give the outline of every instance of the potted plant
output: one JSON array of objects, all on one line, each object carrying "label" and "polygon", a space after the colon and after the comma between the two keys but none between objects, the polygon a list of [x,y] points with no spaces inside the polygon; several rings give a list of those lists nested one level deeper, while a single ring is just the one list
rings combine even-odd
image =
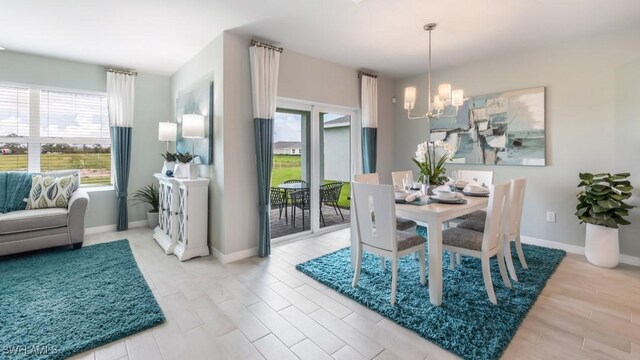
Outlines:
[{"label": "potted plant", "polygon": [[[415,157],[411,160],[418,166],[420,173],[420,181],[429,184],[429,193],[433,187],[445,184],[448,179],[445,173],[444,163],[452,157],[452,150],[448,143],[441,141],[436,142],[425,142],[418,145]],[[438,159],[438,155],[442,154]]]},{"label": "potted plant", "polygon": [[171,153],[168,150],[165,154],[161,154],[164,160],[164,162],[162,170],[162,175],[166,175],[167,171],[171,171],[172,172],[174,171],[176,158],[175,154]]},{"label": "potted plant", "polygon": [[144,186],[138,190],[133,194],[133,198],[138,201],[133,205],[141,204],[141,203],[150,205],[151,209],[147,212],[148,226],[153,229],[158,226],[159,220],[159,193],[158,186],[151,184]]},{"label": "potted plant", "polygon": [[619,249],[618,226],[631,224],[624,217],[629,215],[629,210],[634,207],[623,202],[630,198],[633,188],[627,178],[631,175],[627,173],[612,174],[606,173],[592,174],[588,173],[579,173],[580,182],[578,186],[584,189],[577,195],[578,201],[577,210],[575,214],[579,219],[581,223],[587,223],[585,242],[585,254],[588,261],[596,266],[612,268],[618,265],[619,259]]},{"label": "potted plant", "polygon": [[193,161],[198,155],[192,155],[190,152],[180,153],[179,152],[174,155],[179,163],[175,167],[174,176],[177,178],[186,178],[193,179],[197,178],[197,165]]}]

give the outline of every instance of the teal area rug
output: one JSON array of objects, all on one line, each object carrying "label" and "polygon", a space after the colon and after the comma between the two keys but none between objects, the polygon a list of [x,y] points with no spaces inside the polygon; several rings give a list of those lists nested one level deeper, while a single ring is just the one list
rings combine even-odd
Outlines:
[{"label": "teal area rug", "polygon": [[114,341],[164,322],[164,316],[136,263],[127,239],[113,242],[89,246],[74,251],[65,249],[43,252],[0,261],[0,359],[62,359],[83,351]]},{"label": "teal area rug", "polygon": [[378,257],[365,252],[358,288],[351,288],[353,273],[350,264],[350,249],[346,248],[297,265],[298,270],[416,333],[441,347],[467,359],[498,359],[511,341],[518,327],[564,256],[564,251],[523,244],[524,252],[529,266],[529,270],[522,269],[516,255],[514,262],[519,280],[511,289],[505,287],[501,279],[496,259],[492,259],[492,274],[498,305],[491,305],[484,287],[480,260],[464,256],[461,264],[452,271],[448,269],[448,255],[443,258],[443,303],[441,307],[430,305],[427,287],[420,285],[418,261],[411,256],[405,256],[399,263],[399,272],[396,305],[390,305],[391,273],[389,259],[385,271],[381,270]]}]

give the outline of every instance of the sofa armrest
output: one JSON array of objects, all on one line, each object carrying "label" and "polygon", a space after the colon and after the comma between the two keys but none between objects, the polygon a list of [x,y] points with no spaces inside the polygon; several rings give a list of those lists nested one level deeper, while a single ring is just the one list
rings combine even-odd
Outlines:
[{"label": "sofa armrest", "polygon": [[74,192],[69,200],[67,223],[68,231],[71,243],[74,244],[80,244],[83,242],[85,230],[85,222],[86,214],[90,199],[88,194],[85,190],[79,189]]}]

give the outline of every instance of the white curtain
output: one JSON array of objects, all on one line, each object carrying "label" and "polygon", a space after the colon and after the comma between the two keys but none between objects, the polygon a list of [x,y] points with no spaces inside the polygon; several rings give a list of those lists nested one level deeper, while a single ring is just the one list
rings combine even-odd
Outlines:
[{"label": "white curtain", "polygon": [[250,55],[252,86],[253,104],[253,117],[263,119],[273,119],[275,115],[279,68],[280,52],[273,49],[260,46],[252,46],[250,49]]},{"label": "white curtain", "polygon": [[378,120],[378,106],[377,102],[378,98],[377,89],[377,78],[363,74],[361,77],[361,96],[362,118],[362,126],[369,128],[377,128]]},{"label": "white curtain", "polygon": [[107,74],[107,88],[108,110],[110,126],[125,127],[132,127],[133,122],[134,100],[135,75],[108,71]]}]

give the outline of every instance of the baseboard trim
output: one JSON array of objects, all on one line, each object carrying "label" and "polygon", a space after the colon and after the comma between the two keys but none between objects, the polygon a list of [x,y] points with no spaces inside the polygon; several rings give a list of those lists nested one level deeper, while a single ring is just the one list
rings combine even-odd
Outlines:
[{"label": "baseboard trim", "polygon": [[216,259],[223,264],[225,264],[237,261],[258,255],[258,248],[253,248],[232,253],[228,254],[224,254],[217,249],[211,246],[209,246],[211,253],[214,257]]},{"label": "baseboard trim", "polygon": [[[100,226],[88,228],[85,229],[85,235],[116,231],[117,227],[116,223],[111,225]],[[128,226],[131,230],[131,228],[137,228],[144,227],[148,226],[148,220],[140,220],[138,221],[133,221],[129,222]]]},{"label": "baseboard trim", "polygon": [[[540,239],[528,236],[521,236],[521,240],[523,243],[545,247],[563,250],[567,252],[584,256],[585,252],[584,247],[580,246]],[[640,266],[640,257],[631,256],[629,255],[621,254],[619,259],[620,263],[636,266]]]}]

